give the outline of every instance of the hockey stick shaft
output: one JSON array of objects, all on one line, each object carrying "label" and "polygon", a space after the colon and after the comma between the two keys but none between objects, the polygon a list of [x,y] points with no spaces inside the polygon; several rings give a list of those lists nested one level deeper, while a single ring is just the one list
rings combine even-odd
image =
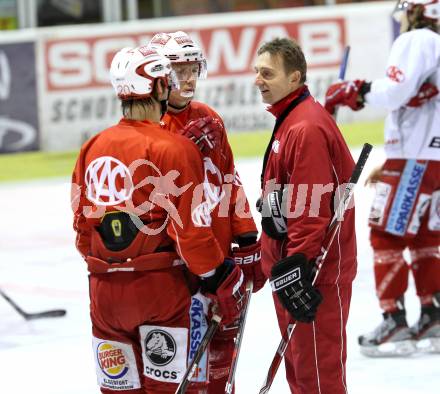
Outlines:
[{"label": "hockey stick shaft", "polygon": [[[317,259],[318,266],[312,283],[314,284],[316,281],[324,261],[341,224],[345,210],[346,210],[354,192],[354,187],[358,181],[372,148],[371,144],[364,144],[363,148],[353,171],[350,179],[344,191],[343,195],[327,230],[321,250],[321,254]],[[289,324],[285,333],[281,340],[268,371],[265,381],[259,392],[260,394],[264,394],[268,393],[280,365],[297,324],[297,323]]]},{"label": "hockey stick shaft", "polygon": [[246,302],[241,313],[239,323],[239,327],[235,341],[231,365],[227,382],[225,388],[225,394],[231,394],[233,390],[236,370],[238,363],[239,354],[241,349],[241,345],[245,327],[247,315],[252,294],[253,288],[253,281],[248,281],[246,288]]},{"label": "hockey stick shaft", "polygon": [[[350,46],[346,46],[344,50],[344,51],[340,66],[338,78],[339,81],[343,81],[345,78],[347,66],[351,47]],[[336,120],[339,107],[336,107],[334,112],[333,117]]]},{"label": "hockey stick shaft", "polygon": [[340,66],[338,78],[340,80],[344,80],[346,72],[349,56],[351,47],[350,46],[346,46],[344,50],[343,56],[342,59]]},{"label": "hockey stick shaft", "polygon": [[61,317],[66,314],[66,310],[62,309],[50,310],[39,312],[33,313],[29,313],[25,311],[17,304],[5,293],[0,289],[0,294],[17,312],[19,314],[26,320],[31,320],[43,318]]},{"label": "hockey stick shaft", "polygon": [[197,369],[201,359],[213,337],[217,330],[222,318],[220,315],[214,314],[212,317],[211,321],[205,334],[201,341],[196,353],[193,358],[184,375],[175,393],[176,394],[181,394],[185,393],[190,381],[194,374]]}]

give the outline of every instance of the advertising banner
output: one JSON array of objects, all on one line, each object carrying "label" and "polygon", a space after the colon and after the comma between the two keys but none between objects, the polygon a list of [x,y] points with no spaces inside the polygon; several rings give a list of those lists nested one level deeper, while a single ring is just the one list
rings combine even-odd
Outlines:
[{"label": "advertising banner", "polygon": [[[196,98],[211,106],[222,115],[228,131],[266,130],[273,126],[273,117],[264,110],[259,92],[253,84],[254,73],[252,68],[258,47],[263,43],[275,37],[284,36],[296,37],[303,49],[308,60],[308,84],[315,94],[322,95],[326,88],[336,77],[339,63],[346,41],[346,28],[344,18],[325,18],[316,20],[286,22],[201,29],[186,31],[203,47],[207,58],[209,74],[207,80],[199,82]],[[42,115],[49,149],[58,149],[67,142],[73,149],[92,135],[118,120],[120,116],[119,103],[112,90],[109,80],[108,72],[111,59],[116,51],[126,46],[135,46],[147,43],[155,31],[149,34],[94,36],[65,39],[50,39],[44,42],[45,76],[45,110]],[[55,138],[54,134],[63,130],[63,140]]]},{"label": "advertising banner", "polygon": [[[352,45],[347,78],[352,74],[357,78],[378,76],[378,71],[382,72],[392,37],[391,17],[384,12],[385,4],[357,7],[313,7],[272,12],[252,12],[202,16],[191,18],[186,17],[144,21],[108,26],[93,27],[89,30],[70,28],[42,33],[39,39],[40,57],[41,97],[45,107],[41,107],[42,149],[47,150],[77,149],[83,142],[96,133],[117,122],[121,116],[120,105],[112,89],[109,78],[109,65],[116,51],[128,46],[146,45],[156,32],[184,30],[203,48],[208,64],[208,79],[198,82],[196,98],[210,105],[222,116],[228,132],[268,130],[273,127],[274,117],[266,111],[259,92],[254,85],[254,66],[257,49],[264,43],[276,37],[294,37],[302,47],[308,64],[307,83],[313,95],[322,102],[327,87],[336,80],[342,55],[346,45]],[[359,118],[376,117],[366,109]],[[347,115],[340,110],[340,118],[347,121]],[[371,28],[373,20],[375,29]]]},{"label": "advertising banner", "polygon": [[36,150],[39,148],[38,119],[38,110],[36,76],[35,69],[36,65],[34,47],[34,42],[15,42],[17,43],[4,44],[0,43],[0,153],[5,153]]}]

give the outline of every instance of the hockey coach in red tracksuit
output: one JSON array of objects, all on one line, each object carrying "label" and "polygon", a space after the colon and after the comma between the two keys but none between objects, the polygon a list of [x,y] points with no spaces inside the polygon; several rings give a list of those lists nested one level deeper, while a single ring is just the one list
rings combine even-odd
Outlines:
[{"label": "hockey coach in red tracksuit", "polygon": [[[290,321],[298,323],[285,354],[286,375],[291,391],[297,394],[335,394],[346,393],[346,327],[349,311],[352,283],[356,273],[356,248],[354,207],[347,210],[340,228],[331,246],[315,284],[312,285],[315,262],[321,253],[321,247],[344,184],[349,181],[354,165],[350,152],[334,120],[310,94],[305,84],[307,67],[303,52],[295,41],[284,38],[265,43],[258,51],[255,67],[256,77],[255,81],[264,102],[270,105],[268,109],[276,118],[275,128],[264,158],[262,178],[263,197],[260,207],[263,216],[262,253],[262,269],[271,280],[276,311],[280,330],[284,334]],[[271,196],[276,200],[283,214],[280,221],[270,201]],[[287,275],[293,271],[296,275]]]}]

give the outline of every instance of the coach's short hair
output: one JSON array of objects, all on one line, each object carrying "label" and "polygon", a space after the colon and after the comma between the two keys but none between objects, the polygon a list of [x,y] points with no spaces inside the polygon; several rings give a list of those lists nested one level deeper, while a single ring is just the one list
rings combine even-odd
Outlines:
[{"label": "coach's short hair", "polygon": [[265,43],[258,49],[257,54],[260,55],[263,53],[268,52],[272,56],[281,56],[286,74],[290,73],[294,71],[299,71],[301,74],[301,83],[306,82],[307,66],[304,54],[300,46],[295,40],[287,38],[276,38],[271,41]]}]

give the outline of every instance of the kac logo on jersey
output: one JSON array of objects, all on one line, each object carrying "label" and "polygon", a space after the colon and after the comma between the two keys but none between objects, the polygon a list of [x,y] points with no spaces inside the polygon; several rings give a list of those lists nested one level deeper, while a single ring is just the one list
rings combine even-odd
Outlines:
[{"label": "kac logo on jersey", "polygon": [[129,369],[127,365],[125,357],[121,349],[109,343],[105,342],[101,342],[97,347],[97,354],[96,354],[99,367],[105,375],[111,379],[119,379],[126,375]]},{"label": "kac logo on jersey", "polygon": [[402,70],[395,66],[389,66],[386,72],[387,77],[394,81],[395,82],[400,83],[404,81],[405,80],[405,76]]},{"label": "kac logo on jersey", "polygon": [[115,205],[130,199],[134,189],[131,175],[129,170],[126,165],[114,157],[108,156],[102,156],[92,161],[87,167],[85,175],[85,182],[87,186],[87,198],[96,205]]},{"label": "kac logo on jersey", "polygon": [[164,366],[168,364],[172,361],[175,356],[176,352],[176,343],[173,337],[168,333],[162,330],[152,330],[145,339],[145,343],[146,355],[151,362],[155,365],[160,366]]},{"label": "kac logo on jersey", "polygon": [[274,153],[278,153],[279,152],[280,142],[279,140],[274,140],[272,144],[272,149]]},{"label": "kac logo on jersey", "polygon": [[207,227],[211,226],[212,220],[211,213],[219,204],[225,195],[226,194],[223,188],[223,177],[222,173],[210,158],[204,158],[204,173],[203,192],[204,200],[193,209],[192,214],[192,220],[195,226],[202,227]]}]

